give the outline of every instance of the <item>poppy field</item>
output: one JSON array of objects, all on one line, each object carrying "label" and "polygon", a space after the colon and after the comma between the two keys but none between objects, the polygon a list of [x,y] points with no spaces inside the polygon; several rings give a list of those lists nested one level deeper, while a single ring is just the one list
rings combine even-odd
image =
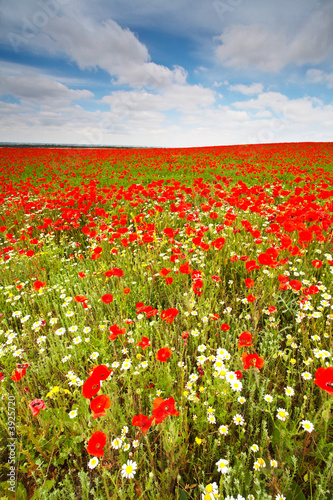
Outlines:
[{"label": "poppy field", "polygon": [[333,290],[333,143],[290,143],[179,149],[96,149],[0,148],[0,499],[101,500],[119,499],[240,500],[328,500],[333,497],[333,362],[332,358]]}]

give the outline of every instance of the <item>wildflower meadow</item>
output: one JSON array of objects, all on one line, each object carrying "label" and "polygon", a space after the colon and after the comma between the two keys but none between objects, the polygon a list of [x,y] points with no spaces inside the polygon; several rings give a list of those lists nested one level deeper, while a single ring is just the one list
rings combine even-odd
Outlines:
[{"label": "wildflower meadow", "polygon": [[173,499],[186,500],[329,500],[333,498],[333,362],[332,358],[333,290],[333,143],[292,143],[181,149],[102,149],[0,148],[0,424],[0,499],[37,500]]}]

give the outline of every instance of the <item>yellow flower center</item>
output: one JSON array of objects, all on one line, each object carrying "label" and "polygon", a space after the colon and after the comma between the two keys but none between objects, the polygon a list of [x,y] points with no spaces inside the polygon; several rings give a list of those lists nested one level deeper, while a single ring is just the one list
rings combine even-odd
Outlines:
[{"label": "yellow flower center", "polygon": [[131,474],[133,470],[133,467],[131,465],[127,465],[126,469],[126,473],[129,474]]},{"label": "yellow flower center", "polygon": [[211,484],[208,484],[206,487],[206,491],[207,493],[211,493],[213,490],[213,488]]}]

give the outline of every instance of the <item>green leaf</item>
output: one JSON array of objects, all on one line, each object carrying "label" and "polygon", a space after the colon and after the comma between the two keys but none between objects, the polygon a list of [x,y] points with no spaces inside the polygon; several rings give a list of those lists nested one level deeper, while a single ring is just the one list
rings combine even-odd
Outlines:
[{"label": "green leaf", "polygon": [[54,484],[55,480],[54,479],[52,480],[47,480],[41,487],[36,490],[35,490],[34,494],[31,498],[30,500],[40,500],[44,496],[50,491]]},{"label": "green leaf", "polygon": [[[8,489],[12,487],[9,481],[5,481],[0,483],[0,490],[1,494],[4,493],[5,493],[6,497],[5,496],[6,500],[16,500],[16,498],[15,491],[12,491]],[[1,495],[1,499],[3,498]]]},{"label": "green leaf", "polygon": [[27,498],[28,497],[26,488],[24,487],[22,483],[18,483],[16,489],[16,495],[15,499],[18,500],[26,500]]},{"label": "green leaf", "polygon": [[322,412],[322,416],[324,420],[328,421],[330,417],[330,411],[331,410],[327,409]]},{"label": "green leaf", "polygon": [[306,500],[306,498],[303,493],[299,485],[294,481],[292,483],[291,490],[288,494],[286,498],[288,499],[286,500]]},{"label": "green leaf", "polygon": [[179,490],[179,500],[188,500],[190,498],[188,494],[183,490]]}]

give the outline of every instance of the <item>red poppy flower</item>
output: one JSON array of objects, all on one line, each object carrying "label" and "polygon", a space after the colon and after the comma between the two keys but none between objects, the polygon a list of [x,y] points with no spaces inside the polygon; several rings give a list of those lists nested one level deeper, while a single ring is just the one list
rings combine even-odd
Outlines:
[{"label": "red poppy flower", "polygon": [[83,303],[89,300],[88,299],[86,296],[82,295],[77,295],[76,297],[75,295],[74,301],[77,302]]},{"label": "red poppy flower", "polygon": [[161,319],[167,321],[168,323],[172,323],[175,317],[178,315],[179,311],[175,308],[170,308],[161,312]]},{"label": "red poppy flower", "polygon": [[107,338],[110,340],[115,340],[119,334],[124,334],[126,333],[126,329],[120,329],[116,324],[108,328],[110,329],[111,335]]},{"label": "red poppy flower", "polygon": [[193,237],[192,242],[196,245],[200,245],[201,243],[201,238],[202,237],[198,236],[194,238]]},{"label": "red poppy flower", "polygon": [[141,341],[137,344],[137,346],[141,346],[144,351],[147,347],[151,346],[150,341],[147,337],[142,337]]},{"label": "red poppy flower", "polygon": [[319,288],[316,286],[315,285],[311,285],[308,289],[309,294],[314,295],[315,295],[319,292]]},{"label": "red poppy flower", "polygon": [[126,287],[125,289],[124,287],[123,293],[128,294],[130,293],[130,288]]},{"label": "red poppy flower", "polygon": [[109,369],[106,365],[102,364],[95,367],[93,369],[90,373],[91,378],[92,377],[96,377],[96,379],[100,380],[104,380],[108,378],[108,376],[112,373],[112,369]]},{"label": "red poppy flower", "polygon": [[167,277],[165,278],[165,282],[167,285],[171,285],[173,281],[173,278],[171,277]]},{"label": "red poppy flower", "polygon": [[257,353],[251,354],[247,354],[245,351],[242,355],[242,360],[244,365],[244,369],[247,370],[251,366],[253,366],[259,369],[261,369],[264,363],[264,362],[263,358],[259,357]]},{"label": "red poppy flower", "polygon": [[158,314],[158,310],[156,309],[154,309],[150,306],[148,306],[145,310],[146,315],[147,319]]},{"label": "red poppy flower", "polygon": [[78,275],[78,277],[82,279],[83,278],[87,275],[86,274],[82,272],[79,272]]},{"label": "red poppy flower", "polygon": [[251,296],[250,294],[247,298],[247,301],[251,303],[255,301],[256,300],[255,296],[251,294]]},{"label": "red poppy flower", "polygon": [[292,241],[290,237],[286,236],[282,236],[280,240],[281,241],[281,245],[282,249],[286,249],[287,248],[291,245]]},{"label": "red poppy flower", "polygon": [[223,248],[225,242],[225,238],[221,237],[219,238],[218,238],[211,243],[211,247],[212,245],[215,249],[219,250]]},{"label": "red poppy flower", "polygon": [[318,268],[322,267],[322,261],[318,260],[313,260],[312,263],[313,267]]},{"label": "red poppy flower", "polygon": [[108,304],[112,302],[113,300],[113,295],[111,294],[106,294],[102,296],[101,299],[105,304]]},{"label": "red poppy flower", "polygon": [[274,260],[271,255],[266,254],[268,253],[263,253],[258,256],[258,261],[261,265],[265,265],[270,266],[273,262]]},{"label": "red poppy flower", "polygon": [[165,277],[172,271],[171,269],[163,268],[162,268],[159,273],[161,275],[159,276]]},{"label": "red poppy flower", "polygon": [[98,432],[93,433],[91,437],[88,442],[87,451],[90,455],[92,455],[96,457],[101,457],[105,454],[103,449],[106,443],[106,434],[100,431],[96,431]]},{"label": "red poppy flower", "polygon": [[110,270],[105,272],[105,276],[108,277],[116,276],[121,277],[125,274],[124,273],[121,269],[117,268],[113,268]]},{"label": "red poppy flower", "polygon": [[269,308],[268,306],[268,311],[271,313],[273,313],[277,311],[277,308],[274,306],[270,306]]},{"label": "red poppy flower", "polygon": [[46,407],[46,406],[45,402],[41,399],[35,399],[29,404],[29,408],[33,411],[32,412],[33,417],[38,415],[40,411],[40,410],[44,410]]},{"label": "red poppy flower", "polygon": [[159,401],[162,399],[160,398],[156,398],[155,402],[156,400],[157,405],[154,404],[153,417],[154,417],[155,421],[156,424],[160,423],[169,415],[174,415],[178,416],[179,412],[175,409],[175,401],[172,397],[165,400]]},{"label": "red poppy flower", "polygon": [[162,231],[166,236],[169,236],[167,237],[172,238],[174,236],[174,232],[172,228],[168,227],[166,228]]},{"label": "red poppy flower", "polygon": [[111,407],[111,402],[109,396],[105,395],[100,395],[91,400],[90,407],[90,408],[94,413],[93,418],[95,419],[101,416],[105,416],[106,414],[105,410]]},{"label": "red poppy flower", "polygon": [[165,347],[166,348],[161,348],[157,353],[156,359],[163,362],[166,362],[169,357],[171,357],[172,352],[169,348]]},{"label": "red poppy flower", "polygon": [[95,375],[95,376],[92,375],[85,381],[82,387],[82,392],[83,396],[87,399],[91,399],[92,398],[97,394],[100,389],[100,379],[99,377]]},{"label": "red poppy flower", "polygon": [[237,379],[241,379],[243,376],[242,377],[242,372],[238,370],[235,372]]},{"label": "red poppy flower", "polygon": [[315,378],[314,383],[319,387],[329,393],[329,394],[333,396],[333,367],[321,368],[323,367],[319,368],[318,368],[315,374]]},{"label": "red poppy flower", "polygon": [[24,376],[26,372],[26,370],[15,370],[14,374],[11,377],[12,380],[16,382],[22,379]]},{"label": "red poppy flower", "polygon": [[255,284],[254,280],[247,278],[249,279],[245,279],[245,283],[246,287],[248,287],[249,288],[254,286]]},{"label": "red poppy flower", "polygon": [[154,417],[153,416],[149,418],[142,414],[138,414],[140,415],[135,415],[132,420],[132,424],[133,426],[137,426],[141,428],[143,434],[144,436],[150,427],[154,419]]},{"label": "red poppy flower", "polygon": [[227,331],[231,328],[230,327],[227,323],[223,323],[221,326],[221,328],[223,331]]},{"label": "red poppy flower", "polygon": [[188,262],[185,263],[179,266],[179,272],[185,274],[191,274],[192,270],[190,267]]},{"label": "red poppy flower", "polygon": [[313,235],[311,231],[309,230],[302,230],[304,231],[299,231],[299,242],[311,242],[313,239]]},{"label": "red poppy flower", "polygon": [[278,278],[279,282],[284,284],[288,282],[289,280],[289,278],[288,277],[283,275],[279,275]]},{"label": "red poppy flower", "polygon": [[302,285],[302,283],[298,280],[291,280],[289,283],[290,287],[297,291],[301,289]]},{"label": "red poppy flower", "polygon": [[248,272],[249,272],[256,269],[260,269],[260,268],[259,264],[258,266],[255,260],[251,260],[246,262],[245,266]]},{"label": "red poppy flower", "polygon": [[242,348],[240,347],[251,346],[252,344],[252,336],[250,332],[246,331],[244,331],[240,336],[239,338],[238,349]]},{"label": "red poppy flower", "polygon": [[23,363],[25,364],[18,364],[16,365],[16,369],[14,373],[11,377],[12,380],[16,382],[20,380],[24,377],[26,373],[26,369],[27,369],[29,365],[28,363]]},{"label": "red poppy flower", "polygon": [[42,288],[46,285],[46,283],[39,280],[38,280],[34,282],[33,286],[36,291],[37,291]]}]

